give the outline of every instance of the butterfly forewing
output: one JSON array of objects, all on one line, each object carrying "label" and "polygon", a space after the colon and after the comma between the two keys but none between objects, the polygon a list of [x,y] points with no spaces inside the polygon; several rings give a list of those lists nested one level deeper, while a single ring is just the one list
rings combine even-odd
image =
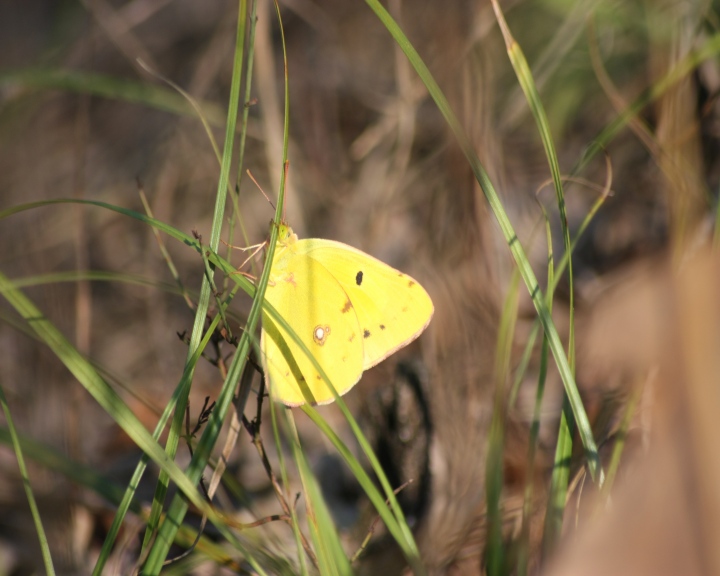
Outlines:
[{"label": "butterfly forewing", "polygon": [[429,323],[434,311],[431,299],[422,286],[410,277],[365,253],[345,244],[324,240],[307,239],[296,242],[298,253],[305,253],[313,260],[322,264],[336,279],[353,304],[360,326],[363,343],[363,370],[372,367],[419,336]]}]

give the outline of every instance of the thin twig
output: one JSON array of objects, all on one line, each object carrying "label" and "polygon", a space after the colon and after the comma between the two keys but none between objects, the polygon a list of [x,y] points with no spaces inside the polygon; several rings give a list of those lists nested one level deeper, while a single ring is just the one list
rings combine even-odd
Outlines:
[{"label": "thin twig", "polygon": [[[380,519],[380,515],[378,513],[370,526],[367,534],[357,551],[350,560],[351,563],[355,563],[366,548],[374,534],[375,530]],[[392,492],[396,495],[414,481],[410,479],[404,483]],[[389,498],[384,503],[389,506]]]}]

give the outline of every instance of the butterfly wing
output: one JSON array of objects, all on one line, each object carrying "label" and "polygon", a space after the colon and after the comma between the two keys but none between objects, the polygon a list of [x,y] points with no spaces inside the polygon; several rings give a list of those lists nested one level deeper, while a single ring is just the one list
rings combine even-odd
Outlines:
[{"label": "butterfly wing", "polygon": [[350,246],[334,241],[315,239],[298,240],[298,251],[307,254],[310,258],[322,264],[335,278],[349,297],[357,314],[363,339],[364,356],[363,369],[367,369],[377,364],[419,336],[430,322],[434,309],[431,299],[422,286],[412,278],[365,253]]},{"label": "butterfly wing", "polygon": [[[338,394],[344,394],[359,380],[363,370],[363,342],[357,315],[350,299],[336,279],[318,262],[295,250],[296,244],[278,247],[272,267],[271,278],[265,297],[292,328],[313,355],[330,379]],[[306,354],[282,328],[264,313],[261,345],[266,378],[275,398],[290,406],[297,406],[306,403],[303,387],[311,393],[318,405],[334,401],[334,396]]]}]

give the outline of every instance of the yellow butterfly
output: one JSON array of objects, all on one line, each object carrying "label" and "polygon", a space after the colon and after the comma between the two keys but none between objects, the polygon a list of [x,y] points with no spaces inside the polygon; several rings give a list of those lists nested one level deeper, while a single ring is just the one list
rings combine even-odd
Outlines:
[{"label": "yellow butterfly", "polygon": [[[320,239],[299,239],[289,226],[281,223],[265,299],[273,306],[311,352],[340,395],[345,394],[360,380],[363,371],[377,364],[419,336],[428,325],[434,312],[432,301],[422,286],[413,279],[365,253],[342,243]],[[274,398],[289,406],[298,406],[306,402],[306,397],[312,397],[318,405],[334,401],[333,394],[306,354],[283,329],[264,312],[261,341],[262,359],[266,382]]]}]

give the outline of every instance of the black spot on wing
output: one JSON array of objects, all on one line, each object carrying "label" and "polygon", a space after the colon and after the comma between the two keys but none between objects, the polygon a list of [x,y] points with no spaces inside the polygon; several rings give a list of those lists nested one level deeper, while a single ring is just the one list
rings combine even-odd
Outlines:
[{"label": "black spot on wing", "polygon": [[358,271],[355,278],[356,283],[359,287],[362,283],[363,279],[363,271]]},{"label": "black spot on wing", "polygon": [[370,337],[371,336],[371,332],[367,329],[364,329],[363,333],[363,337],[366,339]]},{"label": "black spot on wing", "polygon": [[383,324],[380,324],[379,327],[381,330],[385,330],[386,328],[387,327]]}]

